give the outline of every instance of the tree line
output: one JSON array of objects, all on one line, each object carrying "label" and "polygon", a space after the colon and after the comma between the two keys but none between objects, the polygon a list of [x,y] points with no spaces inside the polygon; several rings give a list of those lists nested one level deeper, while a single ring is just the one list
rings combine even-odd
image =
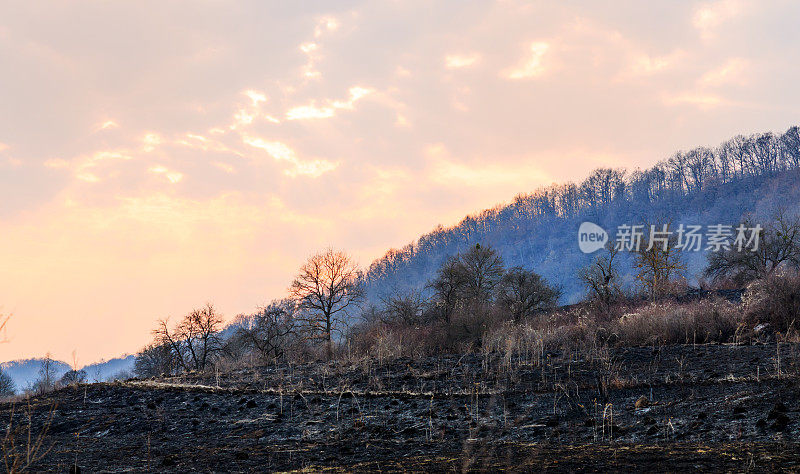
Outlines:
[{"label": "tree line", "polygon": [[710,191],[722,185],[732,183],[751,188],[762,180],[781,172],[800,169],[800,127],[792,126],[782,134],[764,133],[734,137],[713,148],[703,147],[677,152],[648,169],[629,171],[619,168],[597,168],[581,183],[554,184],[531,193],[517,195],[510,204],[496,206],[465,218],[455,226],[448,228],[440,226],[401,249],[393,249],[371,264],[365,273],[368,288],[380,288],[388,278],[401,273],[406,277],[425,279],[434,269],[428,268],[431,262],[436,263],[436,254],[450,254],[471,242],[484,240],[492,230],[505,234],[530,232],[536,228],[536,223],[559,225],[563,221],[579,217],[594,218],[615,205],[619,214],[628,215],[634,214],[651,204],[659,203],[665,205],[678,203],[692,195]]}]

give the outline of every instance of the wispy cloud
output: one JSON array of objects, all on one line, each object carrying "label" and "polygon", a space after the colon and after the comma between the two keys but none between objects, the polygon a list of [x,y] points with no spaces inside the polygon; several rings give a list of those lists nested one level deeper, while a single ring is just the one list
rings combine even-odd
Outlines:
[{"label": "wispy cloud", "polygon": [[346,100],[326,100],[324,106],[319,106],[313,101],[307,105],[293,107],[287,111],[286,116],[287,120],[304,120],[329,118],[335,115],[337,110],[352,110],[356,102],[374,91],[369,88],[356,86],[349,89],[349,98]]},{"label": "wispy cloud", "polygon": [[717,86],[730,84],[743,85],[747,83],[747,79],[746,74],[749,64],[748,60],[741,58],[731,58],[720,66],[710,70],[702,75],[698,82],[704,86]]},{"label": "wispy cloud", "polygon": [[692,23],[699,32],[702,38],[707,39],[713,38],[716,34],[718,28],[725,22],[740,15],[744,9],[744,3],[740,0],[719,0],[717,1],[705,3],[695,8],[692,19]]},{"label": "wispy cloud", "polygon": [[524,58],[515,66],[503,72],[503,76],[509,79],[515,80],[536,78],[545,73],[547,69],[544,64],[546,55],[550,49],[550,43],[543,41],[537,41],[530,44],[528,55]]},{"label": "wispy cloud", "polygon": [[477,64],[481,57],[479,53],[469,53],[467,54],[457,54],[447,55],[445,58],[445,67],[449,69],[455,69],[468,68]]},{"label": "wispy cloud", "polygon": [[177,171],[171,170],[164,166],[157,165],[149,168],[149,172],[157,175],[161,175],[165,177],[170,183],[175,184],[180,182],[183,178],[183,174]]},{"label": "wispy cloud", "polygon": [[283,171],[289,177],[305,176],[316,178],[336,168],[338,163],[323,159],[303,160],[299,159],[295,151],[283,142],[266,140],[258,137],[245,136],[243,139],[246,144],[265,151],[275,160],[281,162],[286,162],[292,166]]}]

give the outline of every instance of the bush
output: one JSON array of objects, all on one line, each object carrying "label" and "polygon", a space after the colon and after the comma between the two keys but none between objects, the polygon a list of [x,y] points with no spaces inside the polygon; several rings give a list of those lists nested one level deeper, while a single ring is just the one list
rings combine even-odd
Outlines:
[{"label": "bush", "polygon": [[59,383],[60,386],[69,386],[84,383],[87,381],[87,373],[83,370],[70,370],[65,373],[60,380]]},{"label": "bush", "polygon": [[800,315],[800,274],[793,272],[780,273],[752,282],[747,288],[743,296],[743,301],[746,322],[751,329],[765,323],[773,332],[786,333],[796,329],[797,320]]}]

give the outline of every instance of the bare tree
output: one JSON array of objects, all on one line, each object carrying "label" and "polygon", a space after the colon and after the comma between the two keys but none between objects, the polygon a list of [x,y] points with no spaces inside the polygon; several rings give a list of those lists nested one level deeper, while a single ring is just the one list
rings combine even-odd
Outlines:
[{"label": "bare tree", "polygon": [[467,252],[462,255],[460,259],[464,274],[464,289],[466,297],[474,301],[485,303],[491,302],[492,296],[495,289],[500,282],[505,272],[502,258],[493,248],[477,244]]},{"label": "bare tree", "polygon": [[355,262],[344,252],[328,249],[327,251],[314,255],[303,265],[289,288],[290,295],[296,302],[298,309],[298,320],[304,325],[309,337],[324,340],[328,357],[332,355],[333,333],[342,333],[351,309],[362,301],[364,295],[361,272]]},{"label": "bare tree", "polygon": [[419,290],[412,290],[405,292],[396,292],[392,296],[381,298],[384,308],[382,321],[390,323],[395,321],[409,325],[415,325],[424,322],[425,316],[425,311],[428,301]]},{"label": "bare tree", "polygon": [[40,394],[49,392],[55,388],[56,378],[56,369],[55,364],[49,352],[47,353],[41,364],[39,371],[39,377],[33,386],[35,392]]},{"label": "bare tree", "polygon": [[552,287],[538,274],[520,267],[513,267],[506,272],[499,285],[498,302],[506,308],[516,320],[533,315],[537,311],[555,306],[560,296],[559,289]]},{"label": "bare tree", "polygon": [[134,365],[134,374],[138,377],[146,378],[164,375],[172,375],[178,372],[181,368],[173,351],[171,346],[166,344],[153,343],[146,346],[136,354]]},{"label": "bare tree", "polygon": [[451,256],[438,268],[436,277],[429,283],[440,310],[441,317],[446,323],[450,322],[453,313],[462,297],[466,283],[466,274],[458,256]]},{"label": "bare tree", "polygon": [[13,380],[10,375],[0,369],[0,397],[5,397],[13,395],[16,393],[16,386]]},{"label": "bare tree", "polygon": [[85,370],[77,370],[73,369],[68,371],[63,375],[59,381],[59,386],[68,386],[80,384],[86,382],[88,378],[87,374]]},{"label": "bare tree", "polygon": [[[735,285],[742,286],[754,280],[768,277],[781,267],[800,267],[800,218],[786,216],[783,212],[779,212],[772,223],[767,225],[759,232],[757,249],[734,246],[726,250],[709,253],[707,267],[703,273],[717,281],[729,278]],[[746,218],[741,224],[744,228],[752,229],[756,227]]]},{"label": "bare tree", "polygon": [[[636,277],[653,300],[668,291],[672,279],[681,275],[686,268],[682,260],[682,256],[674,238],[669,230],[670,224],[664,225],[645,225],[647,234],[635,256]],[[654,242],[655,238],[654,232],[661,232],[668,237],[663,242]]]},{"label": "bare tree", "polygon": [[615,260],[619,252],[614,243],[610,242],[606,245],[604,253],[595,258],[592,264],[580,270],[578,276],[588,290],[590,299],[594,300],[606,305],[611,303],[620,297],[622,293],[619,283],[619,273]]},{"label": "bare tree", "polygon": [[179,366],[184,370],[205,370],[212,359],[220,349],[221,343],[218,333],[221,327],[222,319],[211,303],[200,309],[195,309],[186,315],[183,319],[173,330],[169,329],[168,320],[159,320],[159,326],[154,332],[157,344],[169,346]]},{"label": "bare tree", "polygon": [[240,315],[233,323],[238,327],[231,341],[239,346],[245,351],[252,351],[258,354],[262,361],[274,360],[285,356],[286,350],[296,333],[295,309],[295,302],[289,299],[273,301],[268,305],[259,309],[257,313],[250,315]]}]

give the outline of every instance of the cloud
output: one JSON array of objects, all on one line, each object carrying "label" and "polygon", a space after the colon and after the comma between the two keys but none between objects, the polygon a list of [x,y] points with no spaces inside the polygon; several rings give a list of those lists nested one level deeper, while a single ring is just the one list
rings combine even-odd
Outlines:
[{"label": "cloud", "polygon": [[219,162],[214,162],[211,164],[220,169],[226,173],[231,174],[235,173],[236,169],[231,165],[227,163]]},{"label": "cloud", "polygon": [[730,84],[741,85],[745,85],[747,81],[746,73],[750,62],[743,58],[731,58],[720,66],[709,71],[702,75],[698,82],[703,86],[717,86]]},{"label": "cloud", "polygon": [[303,120],[314,119],[329,118],[335,116],[335,111],[333,107],[317,107],[314,103],[307,105],[294,107],[287,111],[286,116],[287,120]]},{"label": "cloud", "polygon": [[544,61],[546,54],[550,48],[550,43],[543,41],[537,41],[530,44],[530,52],[529,56],[521,61],[518,65],[507,70],[503,74],[504,77],[514,80],[537,78],[546,72]]},{"label": "cloud", "polygon": [[373,89],[357,86],[349,88],[349,99],[342,101],[343,100],[324,101],[329,105],[321,106],[317,106],[315,102],[307,105],[293,107],[287,111],[286,116],[287,120],[304,120],[329,118],[335,115],[337,110],[352,110],[356,102],[373,92]]},{"label": "cloud", "polygon": [[316,68],[315,64],[319,56],[315,53],[318,49],[318,45],[313,42],[300,44],[299,48],[302,53],[306,55],[307,59],[302,68],[302,73],[303,77],[309,79],[314,78],[318,78],[322,75]]},{"label": "cloud", "polygon": [[103,179],[99,176],[100,169],[106,170],[114,166],[115,163],[132,160],[133,156],[126,150],[101,150],[87,156],[80,156],[66,164],[66,166],[61,166],[64,162],[57,159],[53,161],[48,160],[45,165],[53,168],[66,167],[72,169],[75,177],[81,181],[91,183],[97,183]]},{"label": "cloud", "polygon": [[159,175],[163,175],[171,184],[176,184],[180,182],[183,178],[183,174],[179,172],[171,170],[165,167],[160,165],[156,165],[149,168],[149,172]]},{"label": "cloud", "polygon": [[253,147],[266,151],[276,161],[289,163],[293,166],[283,171],[289,177],[305,176],[316,178],[337,168],[338,163],[323,159],[305,160],[300,160],[297,156],[294,150],[284,143],[279,141],[271,141],[256,137],[245,136],[243,139],[245,143]]},{"label": "cloud", "polygon": [[256,118],[256,114],[254,114],[244,109],[239,109],[233,116],[234,120],[234,124],[230,126],[231,129],[235,129],[252,124]]},{"label": "cloud", "polygon": [[315,28],[314,33],[314,37],[317,38],[321,37],[324,33],[336,31],[340,27],[339,23],[337,19],[332,17],[327,17],[319,20]]},{"label": "cloud", "polygon": [[473,189],[498,188],[516,188],[521,186],[525,183],[548,183],[552,178],[533,162],[523,163],[516,163],[511,166],[487,160],[475,161],[468,163],[458,162],[443,143],[429,144],[425,149],[425,153],[429,160],[429,165],[427,169],[427,177],[431,182],[450,187],[464,187]]},{"label": "cloud", "polygon": [[162,143],[162,139],[160,135],[156,133],[151,132],[144,135],[142,139],[143,145],[142,149],[146,152],[151,152],[155,150],[157,146]]},{"label": "cloud", "polygon": [[631,64],[630,72],[636,76],[657,74],[673,68],[680,64],[682,60],[686,59],[687,53],[682,50],[677,50],[667,55],[657,56],[652,56],[644,53],[636,54]]},{"label": "cloud", "polygon": [[740,15],[743,11],[744,7],[740,0],[719,0],[717,1],[703,4],[695,9],[692,19],[692,23],[699,32],[703,39],[710,39],[716,36],[717,29],[725,22]]},{"label": "cloud", "polygon": [[681,92],[683,93],[671,94],[665,94],[662,98],[664,104],[669,106],[684,105],[689,105],[696,106],[702,109],[708,109],[730,104],[723,98],[714,94],[699,92]]},{"label": "cloud", "polygon": [[267,99],[265,94],[252,90],[248,90],[243,93],[251,100],[253,107],[258,107],[261,102],[266,102]]},{"label": "cloud", "polygon": [[480,59],[480,54],[476,53],[471,53],[467,54],[459,54],[447,55],[445,58],[445,67],[449,69],[456,69],[467,68],[475,65]]},{"label": "cloud", "polygon": [[111,120],[107,120],[97,126],[96,130],[105,130],[109,129],[118,128],[119,126],[115,121]]}]

